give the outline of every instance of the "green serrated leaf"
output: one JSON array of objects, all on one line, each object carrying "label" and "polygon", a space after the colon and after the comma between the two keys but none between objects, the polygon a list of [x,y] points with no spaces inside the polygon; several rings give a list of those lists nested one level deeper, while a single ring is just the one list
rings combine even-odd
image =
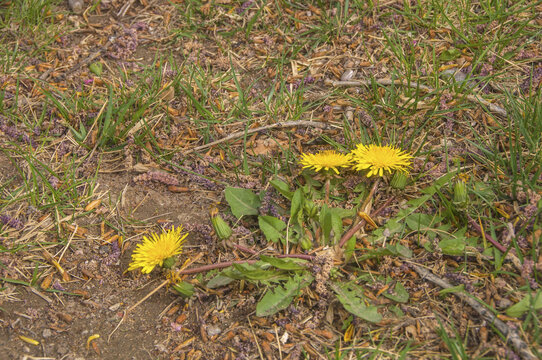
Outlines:
[{"label": "green serrated leaf", "polygon": [[356,241],[356,236],[352,236],[351,238],[347,240],[345,247],[344,253],[345,259],[345,263],[347,263],[349,261],[353,254],[355,249]]},{"label": "green serrated leaf", "polygon": [[206,287],[212,289],[228,285],[229,284],[234,281],[236,280],[233,278],[219,274],[207,282]]},{"label": "green serrated leaf", "polygon": [[301,209],[303,208],[304,198],[303,190],[299,187],[294,193],[291,202],[290,217],[295,221],[297,220],[297,216]]},{"label": "green serrated leaf", "polygon": [[[439,189],[450,182],[452,178],[456,176],[456,172],[450,172],[445,175],[434,181],[433,185],[420,190],[420,192],[431,196],[435,194]],[[412,202],[420,199],[416,199],[408,202],[409,205]],[[425,203],[429,198],[427,198],[421,203]]]},{"label": "green serrated leaf", "polygon": [[407,302],[409,298],[409,294],[408,293],[404,287],[400,282],[397,282],[394,288],[394,292],[393,294],[386,291],[383,294],[385,297],[394,301],[401,303],[405,303]]},{"label": "green serrated leaf", "polygon": [[338,242],[340,239],[342,235],[343,231],[343,226],[341,214],[340,209],[332,208],[331,211],[331,228],[333,231],[333,238],[334,242]]},{"label": "green serrated leaf", "polygon": [[258,216],[258,220],[259,226],[262,232],[268,241],[276,242],[281,239],[283,235],[282,232],[286,227],[286,224],[281,220],[272,216],[266,215],[262,216]]},{"label": "green serrated leaf", "polygon": [[463,254],[465,249],[465,242],[464,238],[460,237],[455,237],[457,238],[450,238],[439,241],[438,245],[441,249],[443,253],[447,255],[451,255],[455,256]]},{"label": "green serrated leaf", "polygon": [[411,258],[412,256],[412,250],[407,247],[402,245],[398,243],[395,246],[398,256],[399,255],[403,256],[407,258]]},{"label": "green serrated leaf", "polygon": [[528,294],[521,300],[517,303],[509,307],[506,311],[506,315],[513,317],[520,317],[531,309],[537,311],[542,309],[542,291],[539,290],[536,294]]},{"label": "green serrated leaf", "polygon": [[221,273],[223,275],[237,280],[258,281],[278,281],[287,278],[287,274],[285,272],[278,270],[269,269],[269,264],[261,262],[259,262],[252,264],[245,263],[239,264],[235,264],[231,267],[223,270]]},{"label": "green serrated leaf", "polygon": [[289,186],[287,183],[281,180],[277,179],[272,179],[269,183],[281,194],[289,200],[291,200],[293,196],[294,193],[290,191]]},{"label": "green serrated leaf", "polygon": [[279,258],[261,255],[260,260],[267,263],[279,269],[284,270],[288,270],[292,271],[299,270],[305,270],[307,261],[302,259],[290,258]]},{"label": "green serrated leaf", "polygon": [[238,219],[245,215],[258,215],[259,211],[258,210],[261,204],[260,198],[249,189],[238,188],[228,187],[225,190],[225,196],[228,203],[233,213]]},{"label": "green serrated leaf", "polygon": [[321,209],[320,214],[320,218],[319,220],[322,231],[322,234],[326,242],[329,241],[330,233],[332,229],[332,216],[330,210],[327,205],[324,204]]},{"label": "green serrated leaf", "polygon": [[464,290],[464,284],[460,284],[460,285],[444,289],[443,289],[439,291],[439,295],[443,296],[444,295],[451,293],[456,293],[465,291]]},{"label": "green serrated leaf", "polygon": [[194,293],[194,286],[191,284],[183,281],[172,286],[172,288],[178,292],[182,297],[187,297],[185,298],[191,297]]},{"label": "green serrated leaf", "polygon": [[364,303],[364,299],[362,294],[354,284],[331,283],[330,285],[336,294],[338,299],[347,311],[367,321],[376,323],[382,320],[382,316],[378,312],[376,306],[368,306]]},{"label": "green serrated leaf", "polygon": [[461,51],[457,49],[453,48],[451,49],[449,49],[441,53],[439,57],[441,61],[450,61],[455,59],[461,56]]},{"label": "green serrated leaf", "polygon": [[419,213],[413,213],[408,216],[405,221],[410,230],[417,231],[422,230],[420,231],[426,230],[431,227],[434,222],[434,217],[427,214]]},{"label": "green serrated leaf", "polygon": [[305,273],[302,275],[297,275],[293,278],[289,278],[282,288],[281,284],[275,288],[267,291],[256,307],[256,316],[260,317],[272,315],[288,307],[294,298],[299,295],[301,289],[309,285],[313,281],[313,277],[309,273]]}]

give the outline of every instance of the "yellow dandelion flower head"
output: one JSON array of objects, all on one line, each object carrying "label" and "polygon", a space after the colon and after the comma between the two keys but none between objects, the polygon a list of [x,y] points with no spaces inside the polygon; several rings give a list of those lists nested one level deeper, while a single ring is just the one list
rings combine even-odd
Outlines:
[{"label": "yellow dandelion flower head", "polygon": [[390,173],[394,170],[406,172],[411,163],[412,156],[401,149],[390,146],[383,146],[371,144],[369,145],[358,144],[356,149],[352,150],[353,168],[356,170],[364,170],[368,169],[367,178],[375,175],[383,177],[384,171],[388,171]]},{"label": "yellow dandelion flower head", "polygon": [[323,170],[327,171],[332,170],[337,174],[339,173],[338,168],[341,167],[351,167],[352,158],[351,154],[345,154],[339,153],[333,150],[327,150],[315,154],[311,154],[303,153],[300,162],[303,166],[303,168],[311,168],[318,172]]},{"label": "yellow dandelion flower head", "polygon": [[132,261],[129,266],[128,270],[131,271],[141,267],[141,272],[145,274],[151,272],[155,266],[162,266],[165,260],[175,255],[182,253],[182,246],[188,234],[180,235],[184,227],[180,226],[176,228],[172,227],[169,231],[164,232],[159,235],[153,234],[149,237],[143,237],[142,243],[138,244],[132,255]]}]

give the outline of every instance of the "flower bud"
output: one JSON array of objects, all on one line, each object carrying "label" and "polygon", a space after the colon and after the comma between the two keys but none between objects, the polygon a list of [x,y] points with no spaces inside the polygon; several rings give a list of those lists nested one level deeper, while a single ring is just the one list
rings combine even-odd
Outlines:
[{"label": "flower bud", "polygon": [[407,181],[407,176],[404,172],[400,171],[396,171],[393,176],[390,184],[393,188],[401,190],[405,188]]},{"label": "flower bud", "polygon": [[300,244],[302,249],[305,250],[309,250],[311,249],[313,245],[311,240],[307,237],[304,237],[300,239]]},{"label": "flower bud", "polygon": [[164,261],[163,259],[162,267],[167,269],[171,269],[175,263],[176,261],[175,257],[173,256],[168,258],[167,257]]},{"label": "flower bud", "polygon": [[453,201],[455,205],[460,206],[464,206],[467,204],[468,198],[468,191],[467,186],[465,182],[461,180],[455,182],[453,189]]},{"label": "flower bud", "polygon": [[217,236],[221,239],[228,239],[232,234],[232,230],[230,226],[220,217],[221,216],[217,214],[213,216],[212,215],[211,219],[214,230]]}]

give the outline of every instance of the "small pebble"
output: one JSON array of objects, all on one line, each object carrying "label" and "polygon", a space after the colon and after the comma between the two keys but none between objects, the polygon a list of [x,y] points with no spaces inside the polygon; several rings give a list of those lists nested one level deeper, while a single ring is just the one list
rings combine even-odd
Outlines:
[{"label": "small pebble", "polygon": [[84,6],[84,0],[68,0],[69,6],[72,11],[77,14],[81,14],[83,12]]},{"label": "small pebble", "polygon": [[45,329],[44,329],[42,333],[42,337],[46,339],[47,338],[51,337],[53,334],[51,330],[47,328]]},{"label": "small pebble", "polygon": [[[454,69],[448,69],[441,72],[441,76],[445,79],[447,80],[453,78],[454,78],[456,83],[461,84],[466,80],[467,74],[464,73],[460,71],[458,71]],[[475,85],[472,81],[468,81],[468,86],[472,89]]]},{"label": "small pebble", "polygon": [[209,337],[212,337],[216,335],[221,333],[222,331],[219,327],[215,326],[208,326],[206,330]]},{"label": "small pebble", "polygon": [[108,308],[111,311],[115,311],[119,309],[122,304],[123,303],[118,302],[120,303],[117,303],[113,305]]},{"label": "small pebble", "polygon": [[357,72],[356,70],[350,69],[346,69],[342,75],[341,77],[341,81],[347,81],[352,79]]}]

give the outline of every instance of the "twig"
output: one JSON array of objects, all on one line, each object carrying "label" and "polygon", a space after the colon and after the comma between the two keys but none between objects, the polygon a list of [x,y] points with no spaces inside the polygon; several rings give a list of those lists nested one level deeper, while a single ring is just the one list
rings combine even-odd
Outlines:
[{"label": "twig", "polygon": [[188,150],[184,152],[184,155],[187,155],[193,152],[199,151],[216,145],[230,140],[245,136],[246,135],[271,129],[276,128],[283,128],[300,126],[311,127],[315,127],[323,129],[327,129],[333,126],[329,124],[322,122],[312,121],[301,120],[297,121],[294,121],[278,123],[268,125],[244,131],[240,131],[229,135],[225,137],[207,144],[196,147]]},{"label": "twig", "polygon": [[[409,82],[400,80],[380,79],[374,81],[375,83],[386,86],[393,85],[399,85],[406,86],[423,90],[430,93],[436,90],[426,85],[424,85],[414,81]],[[503,108],[484,99],[476,95],[466,95],[466,98],[470,101],[475,103],[479,103],[487,107],[490,111],[502,116],[503,117],[507,117],[507,111]],[[341,81],[337,81],[327,80],[326,84],[336,87],[372,86],[373,80]]]},{"label": "twig", "polygon": [[265,360],[265,358],[263,356],[262,351],[255,333],[250,319],[248,315],[247,318],[247,319],[249,323],[251,330],[253,336],[259,353],[260,357],[261,360]]},{"label": "twig", "polygon": [[129,1],[125,3],[117,14],[117,18],[124,17],[127,12],[134,2],[136,0],[129,0]]},{"label": "twig", "polygon": [[[532,353],[527,345],[521,338],[517,331],[509,327],[489,310],[484,307],[474,298],[462,292],[454,292],[455,295],[474,309],[480,316],[493,325],[506,337],[506,341],[512,345],[519,353],[520,357],[527,360],[535,360],[536,358]],[[433,274],[426,269],[416,264],[411,263],[412,266],[422,279],[426,279],[434,284],[446,289],[453,287],[449,282]]]},{"label": "twig", "polygon": [[53,300],[47,296],[43,294],[39,291],[33,287],[29,287],[30,290],[35,294],[43,299],[49,303],[47,304],[52,304],[53,302]]}]

